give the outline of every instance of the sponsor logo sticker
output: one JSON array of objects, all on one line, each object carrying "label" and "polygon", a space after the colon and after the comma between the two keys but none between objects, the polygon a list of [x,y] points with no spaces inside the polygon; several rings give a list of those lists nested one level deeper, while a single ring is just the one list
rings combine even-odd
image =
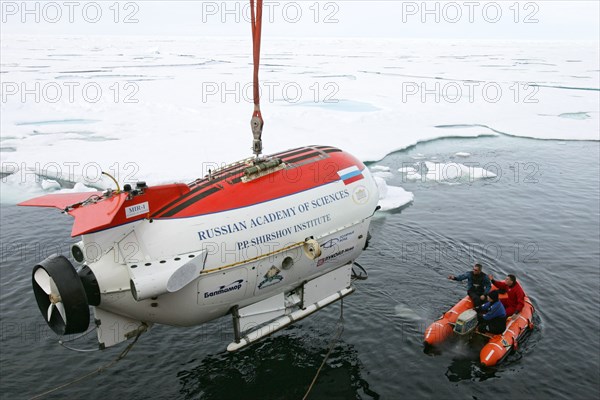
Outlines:
[{"label": "sponsor logo sticker", "polygon": [[351,251],[355,248],[353,246],[342,250],[341,250],[323,258],[319,259],[317,263],[317,267],[318,267],[331,260],[341,255]]},{"label": "sponsor logo sticker", "polygon": [[220,286],[217,290],[204,293],[204,298],[207,298],[216,296],[233,291],[236,291],[241,289],[243,283],[243,279],[239,279],[227,285]]},{"label": "sponsor logo sticker", "polygon": [[265,278],[258,284],[258,289],[262,289],[280,282],[283,280],[283,276],[280,275],[281,270],[274,266],[272,266],[263,277]]},{"label": "sponsor logo sticker", "polygon": [[322,244],[321,247],[327,249],[328,249],[337,245],[338,243],[346,241],[350,236],[354,234],[354,230],[350,232],[346,233],[338,237],[330,239]]},{"label": "sponsor logo sticker", "polygon": [[320,246],[323,248],[324,248],[328,249],[334,246],[340,242],[340,239],[338,238],[333,238],[325,242]]}]

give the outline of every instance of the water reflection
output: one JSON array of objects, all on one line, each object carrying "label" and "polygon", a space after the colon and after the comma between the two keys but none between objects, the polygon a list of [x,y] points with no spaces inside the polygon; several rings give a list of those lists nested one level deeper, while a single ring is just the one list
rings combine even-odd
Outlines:
[{"label": "water reflection", "polygon": [[465,380],[471,380],[484,381],[491,378],[495,378],[497,369],[493,368],[482,367],[479,362],[479,360],[475,361],[471,359],[453,358],[445,374],[445,375],[450,382],[457,382]]},{"label": "water reflection", "polygon": [[[180,393],[187,399],[238,399],[242,397],[246,399],[279,399],[302,398],[305,394],[328,350],[327,340],[306,332],[295,334],[298,328],[288,329],[283,335],[269,338],[247,349],[236,353],[221,353],[207,356],[196,365],[177,373],[181,386]],[[369,383],[361,376],[362,364],[353,345],[338,341],[310,394],[309,398],[346,399],[379,398],[379,394],[369,388]]]},{"label": "water reflection", "polygon": [[443,356],[450,357],[451,361],[445,373],[446,378],[451,382],[459,382],[465,380],[484,381],[490,378],[496,377],[497,368],[493,367],[485,367],[480,364],[479,356],[481,350],[487,341],[486,339],[478,335],[473,335],[470,337],[453,337],[439,346],[425,346],[424,353],[433,356]]}]

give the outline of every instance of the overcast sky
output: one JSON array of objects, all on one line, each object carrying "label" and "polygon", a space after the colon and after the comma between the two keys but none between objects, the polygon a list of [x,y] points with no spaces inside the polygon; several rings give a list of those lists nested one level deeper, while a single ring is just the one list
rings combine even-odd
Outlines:
[{"label": "overcast sky", "polygon": [[[562,1],[554,0],[532,1],[369,1],[365,0],[325,1],[307,0],[283,1],[265,1],[263,35],[305,37],[378,37],[423,38],[508,39],[588,39],[597,40],[600,36],[600,2],[596,0],[586,1]],[[166,35],[233,36],[249,35],[249,1],[87,1],[2,1],[2,33],[109,35]]]}]

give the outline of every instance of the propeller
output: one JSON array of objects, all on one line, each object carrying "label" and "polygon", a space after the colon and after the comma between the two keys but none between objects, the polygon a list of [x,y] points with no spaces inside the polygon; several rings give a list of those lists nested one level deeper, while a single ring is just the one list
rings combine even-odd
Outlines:
[{"label": "propeller", "polygon": [[51,329],[60,335],[84,332],[89,324],[89,314],[88,303],[83,285],[73,265],[64,256],[53,255],[35,266],[33,272],[33,289],[40,310]]},{"label": "propeller", "polygon": [[57,309],[62,319],[64,324],[67,325],[67,317],[65,308],[57,286],[51,276],[44,269],[40,268],[35,271],[34,276],[35,281],[49,297],[50,304],[47,310],[47,322],[51,321],[53,313],[53,310]]}]

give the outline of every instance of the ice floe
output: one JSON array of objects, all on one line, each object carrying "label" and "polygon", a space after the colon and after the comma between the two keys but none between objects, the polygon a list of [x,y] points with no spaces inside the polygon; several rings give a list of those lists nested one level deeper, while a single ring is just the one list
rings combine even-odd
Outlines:
[{"label": "ice floe", "polygon": [[390,167],[386,166],[378,165],[373,165],[375,166],[371,166],[370,169],[371,171],[384,172],[388,172],[390,171]]},{"label": "ice floe", "polygon": [[380,200],[378,204],[381,211],[388,211],[400,208],[408,204],[414,200],[414,194],[403,189],[404,188],[393,186],[388,186],[385,180],[380,177],[374,177],[378,187]]},{"label": "ice floe", "polygon": [[442,183],[453,183],[472,182],[479,179],[486,179],[497,178],[496,174],[483,168],[470,165],[466,165],[461,163],[446,163],[426,161],[425,165],[427,169],[426,176],[426,180]]},{"label": "ice floe", "polygon": [[[505,134],[543,139],[578,140],[599,140],[600,124],[598,42],[472,41],[378,39],[346,38],[342,39],[264,38],[262,50],[264,63],[261,72],[264,155],[310,143],[338,146],[364,161],[378,161],[391,152],[442,137],[473,137]],[[176,181],[189,182],[218,166],[251,156],[251,133],[248,121],[252,110],[251,81],[251,48],[249,38],[212,38],[199,44],[197,37],[2,35],[3,100],[0,105],[2,172],[18,166],[25,171],[59,166],[59,175],[47,177],[70,190],[58,177],[78,175],[72,184],[90,182],[98,170],[109,171],[121,184],[144,180],[151,185]],[[443,183],[490,178],[490,172],[464,165],[439,163],[424,176]],[[1,202],[13,202],[44,191],[40,181],[24,183],[3,173]],[[421,180],[425,171],[403,171],[407,180]],[[413,160],[433,160],[433,156],[412,153]],[[44,184],[48,192],[58,187],[48,182]],[[373,173],[392,173],[376,167]]]}]

